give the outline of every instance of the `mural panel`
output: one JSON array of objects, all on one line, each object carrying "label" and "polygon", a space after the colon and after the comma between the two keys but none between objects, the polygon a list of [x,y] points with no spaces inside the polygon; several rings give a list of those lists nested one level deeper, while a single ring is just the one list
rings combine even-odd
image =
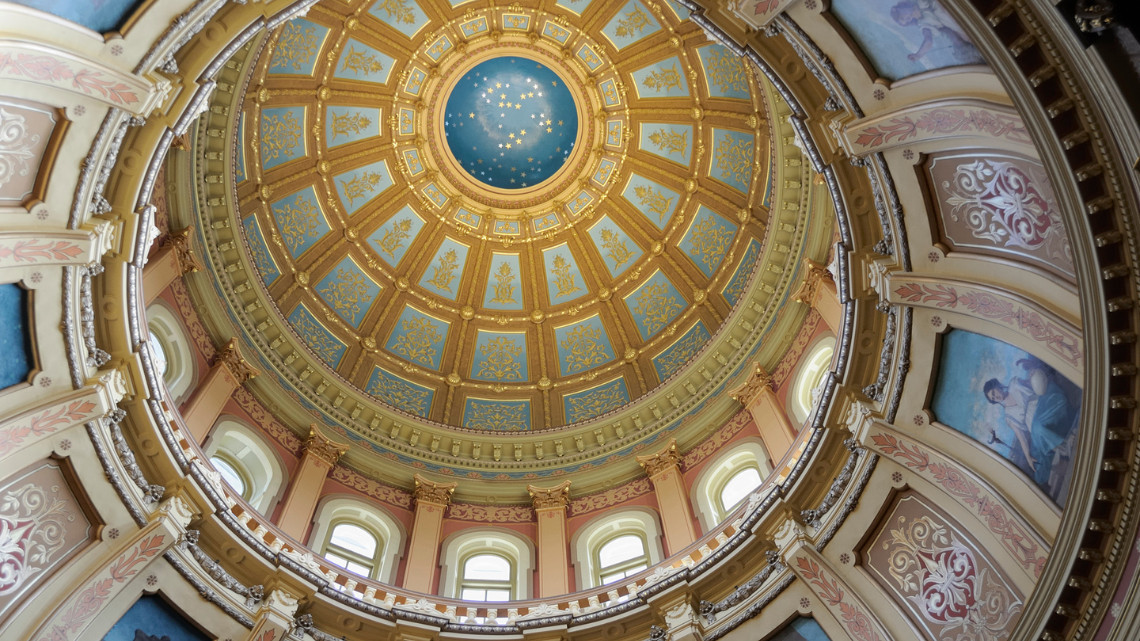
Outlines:
[{"label": "mural panel", "polygon": [[930,407],[938,421],[982,443],[1015,465],[1060,506],[1064,505],[1076,440],[1081,403],[1081,389],[1034,356],[999,340],[959,329],[951,329],[941,339],[939,363]]},{"label": "mural panel", "polygon": [[660,30],[660,26],[650,11],[641,3],[633,0],[622,7],[601,31],[619,51],[632,44]]},{"label": "mural panel", "polygon": [[861,554],[871,575],[911,618],[928,640],[971,639],[998,641],[1008,638],[1022,611],[1024,599],[982,546],[977,543],[960,524],[950,519],[927,499],[913,492],[906,492],[895,501],[876,534],[863,547]]},{"label": "mural panel", "polygon": [[61,2],[57,0],[12,0],[16,3],[50,13],[98,32],[102,33],[120,30],[138,6],[142,4],[142,0],[103,0],[83,2]]},{"label": "mural panel", "polygon": [[12,475],[0,487],[0,595],[0,622],[22,597],[83,548],[94,536],[93,525],[72,492],[60,464],[54,461],[41,460]]},{"label": "mural panel", "polygon": [[935,206],[940,239],[952,249],[1006,257],[1039,266],[1064,277],[1071,282],[1075,279],[1072,251],[1051,184],[1041,164],[1029,158],[989,151],[973,151],[967,154],[935,155],[926,164],[926,177]]},{"label": "mural panel", "polygon": [[4,355],[0,360],[0,390],[27,380],[34,366],[29,308],[29,296],[27,291],[16,283],[0,284],[0,354]]},{"label": "mural panel", "polygon": [[938,0],[833,0],[831,10],[851,35],[881,76],[890,80],[898,80],[921,72],[953,66],[981,64],[985,61],[958,24],[946,11]]},{"label": "mural panel", "polygon": [[684,97],[689,95],[689,86],[685,77],[686,69],[677,57],[673,57],[642,68],[633,72],[632,76],[638,97],[645,98]]},{"label": "mural panel", "polygon": [[160,595],[143,595],[119,620],[103,638],[103,641],[207,641],[210,639],[200,631],[188,620],[167,603]]},{"label": "mural panel", "polygon": [[831,641],[830,639],[814,619],[805,617],[799,617],[780,630],[775,636],[771,637],[768,641]]},{"label": "mural panel", "polygon": [[290,21],[285,24],[276,43],[269,65],[268,74],[278,74],[313,75],[319,51],[329,32],[328,28],[304,19],[299,18]]}]

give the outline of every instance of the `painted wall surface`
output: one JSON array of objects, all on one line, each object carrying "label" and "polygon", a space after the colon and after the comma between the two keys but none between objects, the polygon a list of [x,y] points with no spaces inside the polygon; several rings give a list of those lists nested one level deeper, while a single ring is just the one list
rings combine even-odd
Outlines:
[{"label": "painted wall surface", "polygon": [[780,630],[777,634],[769,639],[769,641],[830,641],[830,639],[814,619],[806,617],[799,617]]},{"label": "painted wall surface", "polygon": [[1040,162],[1018,155],[975,149],[965,153],[935,154],[926,162],[927,178],[938,214],[938,224],[941,240],[953,250],[999,256],[1041,267],[1073,281],[1075,272],[1069,238],[1064,228],[1051,184]]},{"label": "painted wall surface", "polygon": [[898,80],[921,72],[953,66],[983,64],[983,59],[961,28],[937,0],[835,0],[831,5],[831,10],[851,35],[879,73],[888,80]]},{"label": "painted wall surface", "polygon": [[50,13],[101,33],[119,30],[143,0],[85,0],[78,2],[71,0],[10,0],[16,3]]},{"label": "painted wall surface", "polygon": [[933,505],[932,501],[911,490],[898,497],[873,538],[866,543],[861,554],[871,575],[909,616],[928,639],[984,639],[995,641],[1008,638],[1022,612],[1023,598],[987,551],[971,538],[964,526],[950,518]]},{"label": "painted wall surface", "polygon": [[1064,506],[1081,404],[1081,389],[1034,356],[1001,341],[963,330],[951,329],[943,336],[931,405],[936,420],[980,442],[1011,462],[1027,475],[1059,505]]},{"label": "painted wall surface", "polygon": [[29,299],[28,292],[16,284],[10,283],[0,285],[0,353],[3,357],[0,361],[0,389],[26,381],[33,366],[28,308]]},{"label": "painted wall surface", "polygon": [[208,637],[202,633],[185,618],[175,610],[160,595],[144,595],[127,611],[103,638],[103,641],[208,641]]}]

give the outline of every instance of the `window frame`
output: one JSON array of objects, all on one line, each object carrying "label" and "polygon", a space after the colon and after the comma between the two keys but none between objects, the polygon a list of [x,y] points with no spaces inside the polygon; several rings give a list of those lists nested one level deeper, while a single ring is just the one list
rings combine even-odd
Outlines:
[{"label": "window frame", "polygon": [[721,504],[720,493],[732,477],[745,467],[754,467],[759,471],[761,479],[760,488],[765,486],[773,472],[769,465],[769,455],[763,442],[759,437],[748,437],[738,442],[711,461],[699,472],[690,492],[690,498],[704,533],[713,530],[733,512],[735,508],[726,511]]},{"label": "window frame", "polygon": [[[372,579],[376,579],[378,571],[381,565],[380,558],[384,552],[386,543],[381,535],[367,524],[360,521],[345,517],[340,517],[331,521],[319,553],[328,561],[345,571]],[[343,525],[351,525],[362,529],[373,537],[377,549],[371,559],[361,554],[337,545],[332,542],[336,529]],[[344,566],[340,566],[328,558],[328,553],[331,546],[334,553],[360,565],[365,565],[369,567],[368,574],[362,575]]]},{"label": "window frame", "polygon": [[[592,549],[594,565],[594,582],[596,586],[610,585],[644,570],[650,567],[649,547],[646,535],[643,531],[633,528],[627,527],[617,531],[599,542]],[[601,552],[604,547],[620,538],[631,536],[639,540],[642,546],[642,551],[640,555],[619,562],[609,566],[603,566],[601,560]],[[606,582],[604,577],[620,572],[624,575],[613,581]]]},{"label": "window frame", "polygon": [[[462,556],[459,563],[460,573],[457,579],[456,593],[460,599],[467,601],[490,603],[498,603],[502,601],[468,599],[462,596],[465,589],[480,589],[486,591],[493,589],[505,589],[508,593],[507,601],[515,600],[518,593],[515,578],[516,562],[508,556],[497,551],[478,548]],[[468,563],[479,556],[493,556],[505,560],[508,565],[508,578],[502,581],[483,579],[470,579],[466,576]]]},{"label": "window frame", "polygon": [[472,557],[485,553],[501,556],[510,562],[511,572],[511,600],[523,600],[531,598],[535,558],[534,542],[512,530],[488,527],[462,530],[449,536],[442,541],[440,559],[441,572],[437,593],[443,596],[464,600],[461,595],[466,562]]},{"label": "window frame", "polygon": [[[315,510],[314,523],[309,535],[308,544],[311,549],[324,556],[326,545],[331,539],[335,526],[344,523],[351,523],[368,531],[376,538],[378,545],[369,578],[386,583],[394,583],[400,558],[404,551],[407,539],[405,530],[397,520],[375,504],[350,496],[333,494],[323,497]],[[358,573],[336,566],[354,574]]]},{"label": "window frame", "polygon": [[[665,557],[662,542],[662,531],[659,514],[651,509],[643,507],[630,507],[611,513],[604,513],[596,517],[577,530],[570,541],[577,590],[602,588],[601,578],[600,551],[605,544],[621,536],[635,534],[642,540],[646,570],[661,562]],[[625,584],[620,580],[606,584],[615,588]],[[630,562],[625,569],[636,566]]]}]

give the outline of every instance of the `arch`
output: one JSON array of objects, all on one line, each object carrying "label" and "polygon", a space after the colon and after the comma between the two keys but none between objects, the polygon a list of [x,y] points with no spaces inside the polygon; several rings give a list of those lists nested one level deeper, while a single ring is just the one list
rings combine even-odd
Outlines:
[{"label": "arch", "polygon": [[[279,499],[284,485],[285,469],[277,453],[251,428],[232,418],[224,418],[216,424],[205,447],[206,456],[213,461],[218,460],[231,467],[241,478],[245,486],[240,492],[245,500],[256,510],[267,515]],[[225,479],[227,472],[215,463]]]},{"label": "arch", "polygon": [[177,314],[161,301],[156,301],[147,307],[147,327],[162,348],[167,365],[162,375],[175,404],[180,403],[192,388],[197,378],[196,365],[194,354],[189,338]]},{"label": "arch", "polygon": [[489,554],[506,558],[511,564],[511,600],[531,598],[534,563],[534,543],[516,532],[499,528],[481,528],[476,530],[463,531],[447,537],[442,544],[439,594],[458,598],[461,593],[464,567],[468,560],[478,555]]},{"label": "arch", "polygon": [[732,505],[727,510],[721,503],[721,495],[727,483],[737,474],[743,470],[751,467],[758,471],[761,479],[766,479],[771,471],[768,464],[769,456],[762,443],[757,439],[748,439],[720,455],[700,472],[693,486],[691,497],[703,530],[707,532],[723,520],[731,511]]},{"label": "arch", "polygon": [[[572,557],[578,589],[585,589],[603,585],[602,576],[603,565],[599,559],[601,549],[622,536],[635,535],[642,539],[648,565],[656,564],[664,558],[661,530],[658,514],[647,508],[635,507],[601,515],[590,521],[573,535],[571,543]],[[635,565],[628,564],[614,567],[621,572],[631,570]]]},{"label": "arch", "polygon": [[[338,526],[349,525],[358,527],[375,537],[377,544],[371,558],[368,577],[390,584],[394,579],[399,557],[405,542],[404,530],[396,520],[379,508],[360,500],[343,496],[330,496],[321,500],[316,511],[315,524],[309,539],[309,548],[327,556],[330,543],[343,551],[344,545],[337,545],[332,540]],[[337,565],[358,573],[362,574],[344,564],[329,560]]]},{"label": "arch", "polygon": [[786,404],[794,423],[801,424],[809,418],[815,406],[815,391],[824,379],[831,363],[835,346],[835,337],[827,336],[821,338],[807,350],[806,355],[799,364]]}]

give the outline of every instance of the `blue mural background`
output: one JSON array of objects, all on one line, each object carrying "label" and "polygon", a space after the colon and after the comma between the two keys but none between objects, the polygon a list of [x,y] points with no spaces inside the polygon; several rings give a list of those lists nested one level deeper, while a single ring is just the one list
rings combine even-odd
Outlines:
[{"label": "blue mural background", "polygon": [[830,639],[814,619],[806,617],[796,618],[768,641],[830,641]]},{"label": "blue mural background", "polygon": [[985,61],[955,20],[951,17],[937,0],[833,0],[831,10],[856,41],[879,73],[889,80],[896,80],[922,72],[953,66],[981,64]]},{"label": "blue mural background", "polygon": [[29,374],[33,365],[31,354],[31,341],[28,317],[28,295],[26,290],[15,283],[0,285],[0,354],[4,354],[0,361],[0,389],[25,381]]},{"label": "blue mural background", "polygon": [[210,639],[193,626],[161,597],[156,595],[144,595],[135,602],[103,638],[103,641],[207,641]]},{"label": "blue mural background", "polygon": [[[953,328],[942,339],[938,369],[930,408],[938,421],[982,443],[1015,465],[1059,505],[1063,507],[1067,489],[1081,403],[1081,389],[1037,358],[1020,349],[993,338]],[[996,397],[997,403],[987,399],[987,395]]]},{"label": "blue mural background", "polygon": [[142,0],[84,0],[80,3],[73,0],[10,0],[16,3],[53,14],[101,33],[119,30],[138,6],[142,4]]}]

